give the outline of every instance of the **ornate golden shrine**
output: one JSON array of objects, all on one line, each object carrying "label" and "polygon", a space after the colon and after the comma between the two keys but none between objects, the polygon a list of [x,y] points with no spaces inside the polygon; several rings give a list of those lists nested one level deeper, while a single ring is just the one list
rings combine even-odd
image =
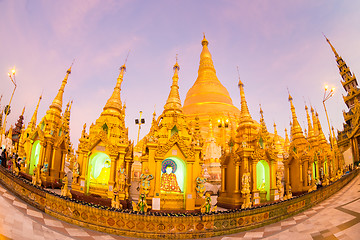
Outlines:
[{"label": "ornate golden shrine", "polygon": [[196,180],[201,174],[201,167],[203,162],[200,156],[202,143],[200,138],[198,132],[191,132],[188,126],[181,107],[181,102],[178,90],[178,76],[179,66],[177,62],[174,67],[173,83],[162,114],[155,121],[155,115],[149,133],[145,138],[144,143],[143,156],[141,157],[142,167],[142,174],[153,175],[153,180],[150,181],[150,188],[147,189],[147,198],[152,206],[152,210],[195,210],[195,205],[199,205],[203,203],[203,198],[197,196],[196,187]]},{"label": "ornate golden shrine", "polygon": [[260,125],[252,119],[247,106],[243,87],[243,83],[239,79],[239,84],[241,100],[241,115],[234,144],[230,149],[230,151],[222,155],[221,160],[222,180],[220,194],[218,200],[218,205],[223,207],[232,208],[238,208],[242,206],[247,207],[251,206],[249,200],[251,195],[255,205],[261,202],[279,199],[279,186],[277,186],[277,181],[278,161],[282,160],[277,156],[282,150],[283,146],[278,144],[278,137],[276,134],[271,137],[265,126],[262,109],[260,112],[261,116]]},{"label": "ornate golden shrine", "polygon": [[133,151],[133,143],[128,140],[128,130],[125,126],[125,112],[126,106],[122,104],[120,96],[121,89],[121,85],[126,68],[124,64],[120,69],[120,73],[116,85],[112,94],[108,100],[100,116],[95,123],[90,126],[89,134],[86,133],[86,124],[84,127],[77,151],[78,157],[74,165],[73,176],[73,182],[72,187],[73,191],[80,192],[84,194],[92,194],[107,198],[112,198],[115,192],[121,201],[129,198],[130,177]]},{"label": "ornate golden shrine", "polygon": [[307,191],[316,184],[319,184],[321,179],[323,185],[327,185],[330,181],[334,181],[338,171],[341,166],[342,157],[336,147],[332,150],[324,135],[317,113],[316,114],[311,106],[312,122],[311,121],[307,105],[305,108],[307,117],[308,127],[307,136],[305,137],[299,124],[292,101],[292,98],[289,94],[289,99],[291,107],[292,116],[291,137],[292,140],[284,155],[286,194],[298,193],[302,193]]},{"label": "ornate golden shrine", "polygon": [[21,136],[19,144],[19,156],[26,159],[25,163],[26,167],[23,168],[23,171],[28,174],[32,175],[35,167],[41,169],[41,177],[44,185],[46,185],[63,178],[64,174],[64,165],[66,156],[73,151],[70,143],[69,128],[71,104],[68,104],[63,114],[62,113],[62,106],[64,89],[67,83],[68,77],[71,73],[71,66],[67,71],[66,75],[56,96],[45,115],[37,126],[36,125],[37,113],[41,97],[40,97],[36,108],[29,124]]}]

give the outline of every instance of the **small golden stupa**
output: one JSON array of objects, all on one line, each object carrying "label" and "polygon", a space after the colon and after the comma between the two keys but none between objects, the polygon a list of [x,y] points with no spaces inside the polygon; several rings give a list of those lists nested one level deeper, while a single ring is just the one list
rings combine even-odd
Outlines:
[{"label": "small golden stupa", "polygon": [[62,113],[63,94],[68,78],[71,73],[71,67],[67,70],[66,75],[56,96],[45,115],[37,126],[36,123],[37,113],[41,97],[40,97],[36,108],[29,124],[20,138],[19,149],[19,156],[25,159],[24,167],[23,170],[26,174],[33,175],[33,170],[37,168],[41,169],[41,176],[43,185],[48,185],[58,181],[64,177],[64,171],[65,161],[68,155],[72,150],[69,133],[69,126],[71,105],[70,107],[68,103],[66,110]]},{"label": "small golden stupa", "polygon": [[128,130],[125,126],[125,103],[123,106],[120,98],[121,86],[126,68],[124,64],[120,69],[120,73],[116,85],[112,94],[108,100],[100,116],[95,123],[90,126],[89,134],[86,133],[86,125],[84,125],[84,129],[80,138],[77,152],[78,156],[74,164],[73,171],[73,181],[72,188],[74,192],[80,193],[86,195],[96,195],[105,198],[113,198],[115,194],[115,200],[125,200],[129,198],[129,191],[133,149],[133,143],[128,140]]},{"label": "small golden stupa", "polygon": [[169,95],[162,113],[156,121],[154,117],[150,131],[145,138],[143,148],[143,154],[141,158],[142,168],[140,187],[140,194],[145,194],[149,202],[152,206],[152,210],[195,210],[195,205],[199,205],[204,201],[201,196],[197,194],[197,186],[200,190],[196,180],[202,179],[201,171],[203,162],[200,157],[201,149],[201,141],[198,137],[198,133],[190,131],[181,107],[181,102],[179,94],[178,78],[179,64],[176,62],[174,69],[173,81]]}]

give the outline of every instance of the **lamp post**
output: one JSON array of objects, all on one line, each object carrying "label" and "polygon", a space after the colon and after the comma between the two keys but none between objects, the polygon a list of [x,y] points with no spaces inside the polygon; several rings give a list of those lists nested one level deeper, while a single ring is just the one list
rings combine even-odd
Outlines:
[{"label": "lamp post", "polygon": [[6,123],[7,115],[11,114],[10,113],[10,108],[13,96],[17,86],[15,78],[15,68],[13,68],[8,74],[8,75],[10,79],[14,85],[14,87],[9,103],[4,109],[5,117],[4,121],[3,134],[5,134],[6,128]]},{"label": "lamp post", "polygon": [[[327,111],[326,107],[325,102],[329,99],[334,95],[335,88],[334,87],[329,90],[328,84],[327,86],[326,84],[324,90],[325,88],[323,99],[323,104],[327,119],[329,130],[330,137],[330,141],[331,151],[333,155],[334,155],[333,148],[334,148],[333,143],[333,138],[331,128]],[[335,155],[334,158],[331,164],[334,164],[335,159]],[[330,174],[332,175],[332,171]],[[334,169],[333,167],[332,169]]]},{"label": "lamp post", "polygon": [[139,119],[135,119],[135,124],[139,125],[137,140],[137,144],[139,141],[139,137],[142,123],[143,124],[145,124],[145,119],[140,117],[142,117],[142,111],[140,111],[140,115]]}]

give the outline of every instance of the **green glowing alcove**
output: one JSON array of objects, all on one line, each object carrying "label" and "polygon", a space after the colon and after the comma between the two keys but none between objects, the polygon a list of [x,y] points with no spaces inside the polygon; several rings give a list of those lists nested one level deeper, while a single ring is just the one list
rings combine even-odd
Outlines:
[{"label": "green glowing alcove", "polygon": [[266,198],[269,202],[270,198],[270,172],[268,163],[264,160],[262,160],[258,162],[256,166],[256,173],[257,189],[261,190],[260,189],[264,182],[265,184],[265,190],[267,191]]},{"label": "green glowing alcove", "polygon": [[107,185],[109,180],[110,174],[111,161],[110,157],[106,154],[102,152],[95,152],[91,157],[89,161],[89,166],[88,168],[89,172],[88,177],[88,181],[92,184],[96,184]]},{"label": "green glowing alcove", "polygon": [[30,160],[29,173],[31,176],[33,173],[33,169],[34,171],[35,166],[37,166],[39,159],[41,146],[40,143],[40,141],[38,140],[34,142],[32,146],[31,156]]},{"label": "green glowing alcove", "polygon": [[317,178],[317,162],[314,162],[313,165],[313,179],[316,180]]}]

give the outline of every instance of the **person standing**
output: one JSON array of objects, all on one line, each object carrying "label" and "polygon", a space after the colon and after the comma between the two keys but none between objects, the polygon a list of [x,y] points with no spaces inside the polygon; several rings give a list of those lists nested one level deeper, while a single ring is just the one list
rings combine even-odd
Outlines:
[{"label": "person standing", "polygon": [[7,155],[6,148],[2,151],[1,155],[2,161],[1,165],[2,163],[2,166],[6,168],[7,164]]}]

